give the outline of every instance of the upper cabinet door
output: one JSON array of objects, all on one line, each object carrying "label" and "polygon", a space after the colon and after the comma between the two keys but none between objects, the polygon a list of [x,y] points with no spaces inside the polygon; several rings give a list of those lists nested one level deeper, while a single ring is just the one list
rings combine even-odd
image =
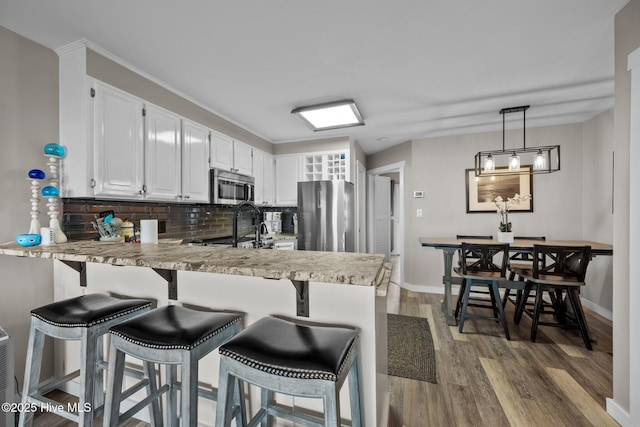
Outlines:
[{"label": "upper cabinet door", "polygon": [[234,172],[236,172],[245,175],[253,176],[253,167],[252,146],[249,145],[236,140],[234,140],[234,156],[233,154],[234,162]]},{"label": "upper cabinet door", "polygon": [[180,116],[156,106],[148,105],[146,109],[146,132],[147,136],[145,147],[145,180],[148,200],[170,200],[175,201],[181,199],[181,120]]},{"label": "upper cabinet door", "polygon": [[211,145],[210,149],[211,153],[211,167],[232,171],[234,170],[233,161],[234,163],[233,154],[233,150],[234,142],[232,138],[218,132],[212,131],[211,134]]},{"label": "upper cabinet door", "polygon": [[263,200],[266,205],[274,205],[275,201],[275,166],[274,159],[272,155],[264,152],[263,167]]},{"label": "upper cabinet door", "polygon": [[273,156],[270,154],[257,149],[253,149],[253,175],[255,179],[255,203],[258,205],[271,206],[274,204],[275,196],[275,177]]},{"label": "upper cabinet door", "polygon": [[275,157],[275,206],[297,206],[297,185],[301,177],[301,155],[281,155]]},{"label": "upper cabinet door", "polygon": [[94,163],[95,179],[94,196],[117,196],[129,198],[143,198],[143,104],[140,99],[107,85],[97,82],[94,86],[95,92],[93,113]]},{"label": "upper cabinet door", "polygon": [[196,123],[183,119],[182,124],[183,142],[182,153],[182,196],[184,201],[191,202],[209,202],[209,139],[210,131],[206,128]]}]

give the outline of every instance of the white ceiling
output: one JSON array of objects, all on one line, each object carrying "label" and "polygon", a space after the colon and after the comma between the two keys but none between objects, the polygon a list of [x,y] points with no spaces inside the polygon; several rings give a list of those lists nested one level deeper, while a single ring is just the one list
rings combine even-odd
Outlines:
[{"label": "white ceiling", "polygon": [[[300,0],[55,0],[0,0],[0,25],[53,49],[84,38],[229,120],[274,143],[348,135],[354,138],[368,155],[414,138],[502,129],[500,108],[528,105],[527,127],[584,121],[613,106],[614,48],[614,14],[629,0],[326,0],[315,2]],[[292,108],[346,98],[355,99],[367,124],[361,127],[314,133],[290,113]]]}]

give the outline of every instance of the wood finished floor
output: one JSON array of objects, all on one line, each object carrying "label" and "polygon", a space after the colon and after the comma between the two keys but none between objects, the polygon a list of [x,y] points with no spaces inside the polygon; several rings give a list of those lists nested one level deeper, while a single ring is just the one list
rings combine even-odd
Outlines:
[{"label": "wood finished floor", "polygon": [[[612,396],[612,323],[587,309],[588,322],[592,336],[597,340],[592,351],[586,350],[579,335],[574,332],[540,326],[536,344],[529,341],[530,319],[525,316],[520,325],[513,324],[513,304],[506,307],[512,341],[505,339],[500,325],[495,322],[471,319],[465,323],[464,334],[459,334],[456,327],[447,326],[441,308],[443,295],[418,293],[407,291],[392,283],[388,295],[388,312],[427,318],[431,328],[436,356],[437,384],[395,377],[389,377],[391,401],[389,427],[491,426],[549,426],[586,427],[618,426],[605,410],[605,399]],[[76,425],[52,414],[43,414],[34,421],[35,426],[66,427]],[[126,427],[143,427],[149,424],[129,420]],[[97,420],[95,425],[101,425],[101,420]]]},{"label": "wood finished floor", "polygon": [[591,334],[597,341],[591,352],[585,348],[581,338],[573,331],[540,326],[536,343],[529,342],[531,321],[525,315],[519,326],[513,323],[513,304],[508,304],[507,311],[511,341],[505,340],[501,325],[492,321],[470,319],[466,322],[463,334],[458,333],[457,327],[448,327],[441,309],[443,296],[406,291],[392,283],[388,297],[388,312],[427,318],[432,331],[436,357],[437,384],[433,384],[390,376],[391,403],[389,427],[454,426],[577,426],[615,426],[619,425],[605,412],[605,399],[612,396],[613,381],[612,370],[612,323],[606,319],[586,309]]}]

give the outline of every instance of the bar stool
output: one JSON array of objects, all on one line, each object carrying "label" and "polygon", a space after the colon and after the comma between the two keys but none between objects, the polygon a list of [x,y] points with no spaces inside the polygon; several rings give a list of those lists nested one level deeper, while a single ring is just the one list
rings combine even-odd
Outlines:
[{"label": "bar stool", "polygon": [[[27,352],[22,403],[51,404],[51,400],[44,397],[45,394],[79,375],[80,379],[79,408],[90,408],[90,410],[75,414],[64,410],[60,415],[83,426],[90,426],[94,416],[99,414],[104,400],[103,379],[100,371],[103,354],[102,337],[111,327],[120,322],[134,317],[149,310],[151,304],[148,300],[134,299],[124,300],[101,294],[90,294],[52,303],[32,310],[30,332]],[[81,341],[80,369],[61,378],[39,382],[42,360],[45,335],[60,339]],[[19,426],[32,425],[33,412],[25,411],[20,413]]]},{"label": "bar stool", "polygon": [[[201,311],[173,305],[157,308],[143,315],[117,325],[110,329],[110,348],[108,374],[104,416],[104,426],[117,426],[151,403],[150,417],[152,425],[161,425],[161,412],[160,397],[167,392],[167,423],[171,425],[177,424],[177,390],[181,392],[181,416],[183,426],[195,426],[197,422],[197,401],[199,393],[205,397],[216,400],[215,393],[206,394],[204,390],[198,390],[198,361],[236,334],[241,328],[242,316],[237,313]],[[143,361],[145,379],[149,381],[148,395],[122,415],[119,410],[122,393],[125,355],[130,355]],[[166,364],[166,384],[158,388],[155,382],[155,363]],[[243,413],[244,401],[238,389],[238,406],[235,410],[236,414]],[[181,381],[177,382],[177,365],[181,366]]]},{"label": "bar stool", "polygon": [[[344,327],[322,326],[308,326],[273,317],[265,317],[252,324],[220,348],[221,361],[218,392],[219,396],[216,414],[216,426],[229,426],[232,418],[231,407],[238,404],[235,388],[239,386],[237,378],[262,388],[261,408],[248,424],[255,426],[262,420],[262,426],[270,425],[272,415],[306,423],[313,423],[328,426],[340,426],[340,414],[339,391],[348,375],[351,407],[352,426],[357,427],[365,425],[361,411],[361,384],[359,343],[357,331]],[[296,396],[324,398],[324,419],[309,414],[296,413],[274,401],[274,391]]]}]

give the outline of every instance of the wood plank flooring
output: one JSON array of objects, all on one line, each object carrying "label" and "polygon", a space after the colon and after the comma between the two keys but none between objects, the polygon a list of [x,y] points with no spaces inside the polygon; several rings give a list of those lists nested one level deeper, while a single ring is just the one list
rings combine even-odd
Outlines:
[{"label": "wood plank flooring", "polygon": [[[579,335],[574,332],[540,326],[536,344],[529,341],[530,319],[524,316],[520,325],[513,324],[513,304],[506,307],[512,341],[507,341],[499,324],[489,321],[468,319],[463,334],[458,333],[457,327],[447,326],[441,307],[443,295],[418,293],[407,291],[392,283],[388,295],[388,312],[427,318],[432,332],[436,356],[437,384],[390,376],[391,403],[389,427],[491,426],[555,426],[580,427],[617,425],[605,410],[605,399],[612,396],[612,323],[586,309],[591,334],[597,340],[592,351],[586,350]],[[42,414],[36,418],[35,426],[67,427],[76,425],[52,414]],[[127,427],[143,427],[149,424],[129,420]],[[66,399],[73,398],[61,394]]]},{"label": "wood plank flooring", "polygon": [[605,412],[605,399],[612,396],[612,322],[586,309],[591,334],[597,341],[592,352],[586,349],[578,332],[540,326],[536,343],[529,342],[531,322],[525,315],[519,326],[513,323],[513,304],[508,304],[507,311],[511,341],[507,341],[499,323],[483,320],[467,320],[463,335],[454,327],[447,326],[441,307],[443,295],[417,293],[404,290],[392,283],[388,297],[388,312],[427,318],[432,329],[436,356],[437,384],[433,384],[390,376],[391,400],[389,427],[456,426],[577,426],[617,426],[616,422]]}]

